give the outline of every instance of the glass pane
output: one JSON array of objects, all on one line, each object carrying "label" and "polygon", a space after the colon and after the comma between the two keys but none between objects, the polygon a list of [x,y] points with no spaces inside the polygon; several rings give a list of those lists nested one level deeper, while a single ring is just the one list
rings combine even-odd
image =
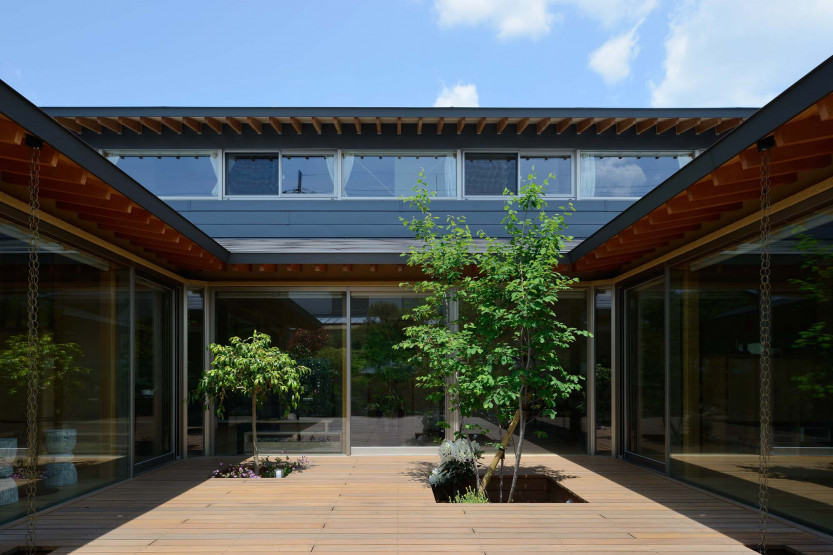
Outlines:
[{"label": "glass pane", "polygon": [[593,333],[595,340],[595,382],[596,408],[596,452],[600,454],[611,454],[611,422],[612,401],[611,378],[612,359],[611,354],[611,316],[612,300],[611,291],[597,291],[595,301],[595,329]]},{"label": "glass pane", "polygon": [[628,325],[627,394],[628,420],[627,451],[664,463],[665,459],[665,426],[664,297],[664,284],[661,280],[652,284],[629,290],[626,295]]},{"label": "glass pane", "polygon": [[[39,313],[40,352],[51,355],[41,359],[37,419],[41,478],[37,482],[36,504],[39,511],[129,476],[129,380],[130,330],[129,271],[115,264],[42,238],[40,246]],[[0,524],[22,517],[26,511],[26,481],[22,477],[22,467],[27,456],[26,397],[28,361],[26,346],[27,234],[15,226],[0,223]]]},{"label": "glass pane", "polygon": [[518,166],[516,153],[465,153],[465,194],[471,196],[475,195],[486,196],[501,196],[506,189],[516,194],[518,182]]},{"label": "glass pane", "polygon": [[217,196],[219,189],[219,156],[206,153],[170,153],[162,154],[146,153],[141,156],[133,155],[121,155],[107,153],[107,158],[146,188],[158,196],[167,197],[192,197]]},{"label": "glass pane", "polygon": [[173,454],[173,385],[172,314],[172,291],[143,282],[137,282],[135,290],[135,421],[134,436],[135,446],[134,463],[138,464]]},{"label": "glass pane", "polygon": [[629,198],[642,197],[675,173],[692,159],[691,155],[657,156],[648,154],[640,155],[596,155],[588,154],[581,157],[580,193],[581,198],[606,197],[618,197]]},{"label": "glass pane", "polygon": [[437,197],[453,197],[457,195],[456,178],[456,159],[451,153],[439,154],[395,154],[347,153],[343,159],[342,168],[344,187],[344,195],[348,197],[401,197],[410,196],[419,178],[419,172],[423,171],[423,180],[429,191],[436,192]]},{"label": "glass pane", "polygon": [[204,292],[200,290],[188,290],[187,296],[187,388],[189,393],[187,410],[187,447],[189,456],[202,455],[204,451],[204,402],[191,399],[190,392],[195,391],[202,376],[205,366],[206,349],[204,345]]},{"label": "glass pane", "polygon": [[[570,157],[534,156],[521,155],[520,162],[521,185],[529,184],[529,175],[534,173],[537,184],[545,188],[546,195],[557,196],[569,196],[573,195],[572,180],[572,161]],[[544,180],[549,181],[545,186]]]},{"label": "glass pane", "polygon": [[[758,504],[757,470],[760,441],[759,243],[754,239],[677,268],[672,274],[671,393],[671,472],[675,476],[752,505]],[[833,321],[833,213],[820,213],[813,217],[801,219],[774,231],[772,249],[772,420],[773,442],[769,487],[770,511],[833,532],[833,401],[833,350],[830,338]]]},{"label": "glass pane", "polygon": [[351,295],[351,323],[352,390],[351,447],[384,446],[432,445],[443,436],[443,431],[436,424],[445,418],[443,405],[425,398],[428,390],[416,386],[415,378],[420,370],[408,362],[409,354],[401,350],[391,348],[403,339],[406,322],[401,317],[420,303],[419,297],[390,294],[371,294],[357,293]]},{"label": "glass pane", "polygon": [[[345,449],[343,433],[344,409],[343,398],[346,357],[346,294],[339,292],[299,292],[264,293],[218,293],[215,308],[216,342],[227,343],[231,336],[250,337],[255,330],[272,336],[272,344],[284,350],[312,371],[305,379],[301,402],[297,408],[289,410],[282,399],[272,395],[258,410],[257,421],[258,447],[262,455],[274,455],[283,452],[299,452],[340,453]],[[225,401],[225,412],[222,419],[218,419],[215,431],[216,454],[252,454],[251,399],[235,394]]]},{"label": "glass pane", "polygon": [[246,195],[257,196],[268,195],[277,196],[279,189],[279,156],[276,154],[230,154],[226,156],[226,195]]},{"label": "glass pane", "polygon": [[335,156],[330,155],[300,155],[296,156],[282,156],[282,194],[289,195],[320,194],[333,195],[334,189]]}]

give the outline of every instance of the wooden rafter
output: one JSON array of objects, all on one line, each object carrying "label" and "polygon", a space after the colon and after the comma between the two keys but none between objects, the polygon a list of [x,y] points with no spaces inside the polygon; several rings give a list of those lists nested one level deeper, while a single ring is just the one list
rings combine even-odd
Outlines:
[{"label": "wooden rafter", "polygon": [[322,134],[322,125],[319,119],[315,117],[311,117],[311,122],[317,134]]},{"label": "wooden rafter", "polygon": [[721,134],[733,129],[739,125],[743,122],[743,118],[730,118],[722,120],[716,127],[714,132],[717,134]]},{"label": "wooden rafter", "polygon": [[576,123],[576,134],[580,134],[590,128],[594,121],[593,118],[586,118]]},{"label": "wooden rafter", "polygon": [[695,127],[695,134],[699,135],[707,131],[716,127],[720,122],[720,118],[708,118],[706,119],[702,119]]},{"label": "wooden rafter", "polygon": [[833,119],[833,95],[828,95],[823,99],[816,104],[816,108],[821,121],[825,121]]},{"label": "wooden rafter", "polygon": [[302,124],[300,120],[296,117],[290,117],[290,123],[294,130],[295,130],[298,135],[302,134]]},{"label": "wooden rafter", "polygon": [[282,123],[278,118],[274,117],[269,117],[269,122],[270,124],[277,134],[282,134]]},{"label": "wooden rafter", "polygon": [[[817,156],[801,159],[796,159],[778,163],[774,163],[770,165],[770,175],[775,176],[814,169],[824,168],[831,164],[831,155],[829,152]],[[713,183],[717,186],[724,186],[746,181],[753,181],[759,177],[759,173],[756,169],[744,170],[740,163],[729,165],[718,169],[711,173]]]},{"label": "wooden rafter", "polygon": [[[810,158],[815,156],[833,152],[833,139],[823,139],[819,141],[797,144],[787,145],[770,150],[770,163],[777,163],[806,158]],[[745,169],[755,168],[760,166],[762,162],[762,153],[758,151],[754,146],[746,150],[739,155],[741,167]]]},{"label": "wooden rafter", "polygon": [[102,127],[100,123],[96,119],[92,118],[84,117],[77,117],[76,119],[79,124],[84,127],[98,134],[102,133]]},{"label": "wooden rafter", "polygon": [[379,135],[383,134],[382,133],[382,125],[381,118],[376,116],[375,121],[377,133]]},{"label": "wooden rafter", "polygon": [[552,118],[543,118],[538,121],[536,128],[537,132],[539,135],[543,133],[550,124],[552,120],[550,119]]},{"label": "wooden rafter", "polygon": [[203,124],[198,120],[194,118],[190,117],[183,117],[182,120],[183,124],[195,133],[198,134],[202,134],[202,130]]},{"label": "wooden rafter", "polygon": [[460,134],[461,134],[464,127],[466,123],[466,118],[463,117],[458,119],[456,127],[458,136]]},{"label": "wooden rafter", "polygon": [[246,122],[252,129],[258,135],[262,134],[262,127],[263,125],[261,121],[253,117],[247,117]]},{"label": "wooden rafter", "polygon": [[442,132],[444,124],[444,117],[439,117],[437,123],[437,135],[442,134]]},{"label": "wooden rafter", "polygon": [[217,134],[222,134],[222,122],[216,118],[210,117],[205,117],[204,120],[205,124]]},{"label": "wooden rafter", "polygon": [[602,133],[614,125],[615,121],[615,118],[606,118],[601,120],[596,123],[596,133],[600,134]]},{"label": "wooden rafter", "polygon": [[558,123],[556,127],[557,134],[562,134],[572,123],[572,118],[562,118]]},{"label": "wooden rafter", "polygon": [[361,135],[362,131],[362,125],[360,120],[358,117],[354,117],[354,123],[356,131],[358,135]]},{"label": "wooden rafter", "polygon": [[117,119],[106,117],[98,117],[97,122],[102,126],[116,133],[121,134],[123,131],[123,126],[119,123]]},{"label": "wooden rafter", "polygon": [[508,123],[508,118],[504,117],[499,120],[497,124],[497,132],[498,134],[502,134]]},{"label": "wooden rafter", "polygon": [[337,134],[342,134],[342,125],[341,120],[337,117],[333,117],[333,123],[336,130]]},{"label": "wooden rafter", "polygon": [[476,134],[481,134],[486,124],[486,118],[480,118],[477,123],[476,130]]},{"label": "wooden rafter", "polygon": [[636,118],[625,118],[616,123],[616,135],[621,134],[632,127],[636,124]]},{"label": "wooden rafter", "polygon": [[659,135],[675,127],[679,122],[679,118],[669,118],[658,121],[656,125],[656,134]]},{"label": "wooden rafter", "polygon": [[243,127],[242,126],[242,122],[238,119],[234,117],[226,117],[225,120],[226,124],[234,130],[238,134],[242,134]]},{"label": "wooden rafter", "polygon": [[820,139],[833,137],[833,119],[821,120],[819,114],[811,117],[783,125],[776,130],[774,134],[777,146],[782,146],[792,144],[798,144],[815,141]]},{"label": "wooden rafter", "polygon": [[423,118],[421,117],[419,117],[417,121],[417,133],[418,135],[422,133],[423,122]]},{"label": "wooden rafter", "polygon": [[689,130],[695,127],[700,123],[701,119],[699,118],[689,118],[679,122],[676,127],[676,134],[680,135]]},{"label": "wooden rafter", "polygon": [[62,125],[68,129],[76,133],[81,133],[83,127],[77,122],[75,118],[65,117],[57,117],[56,120]]},{"label": "wooden rafter", "polygon": [[522,118],[517,122],[516,127],[516,133],[518,134],[522,134],[529,124],[530,120],[529,118]]},{"label": "wooden rafter", "polygon": [[397,117],[396,125],[397,131],[397,135],[401,135],[402,133],[402,119],[401,117]]},{"label": "wooden rafter", "polygon": [[636,134],[640,135],[653,127],[657,125],[658,118],[650,118],[643,120],[636,123]]},{"label": "wooden rafter", "polygon": [[177,134],[181,134],[183,125],[181,120],[175,118],[165,117],[160,118],[162,124],[172,130]]}]

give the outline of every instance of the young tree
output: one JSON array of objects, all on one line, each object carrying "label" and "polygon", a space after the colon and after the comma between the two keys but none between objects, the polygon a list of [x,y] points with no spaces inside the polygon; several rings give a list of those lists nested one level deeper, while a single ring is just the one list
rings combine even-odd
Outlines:
[{"label": "young tree", "polygon": [[309,372],[308,368],[298,363],[291,357],[276,347],[271,346],[271,339],[269,335],[254,331],[253,335],[245,340],[238,337],[231,337],[228,345],[210,344],[209,349],[213,356],[210,368],[203,375],[196,390],[195,397],[215,401],[217,414],[221,417],[224,411],[224,400],[233,393],[239,393],[251,397],[252,411],[252,439],[254,456],[255,472],[259,471],[256,422],[257,407],[271,394],[279,395],[287,412],[298,405],[303,388],[302,377]]},{"label": "young tree", "polygon": [[[408,264],[421,267],[427,278],[414,287],[427,295],[426,302],[414,313],[418,321],[406,330],[408,339],[400,344],[428,368],[428,374],[419,381],[422,386],[433,388],[437,396],[447,395],[452,410],[459,411],[461,423],[478,412],[496,412],[501,422],[516,421],[518,430],[512,484],[508,499],[513,500],[523,450],[527,423],[537,416],[555,417],[557,403],[579,389],[581,376],[562,367],[560,355],[579,335],[590,335],[558,320],[557,301],[560,292],[571,288],[578,280],[561,275],[556,269],[566,240],[564,214],[547,214],[543,196],[548,180],[542,186],[537,184],[533,174],[517,196],[505,191],[505,216],[502,223],[507,239],[496,239],[480,231],[476,235],[482,244],[478,246],[463,216],[448,216],[444,225],[430,211],[431,196],[420,181],[410,202],[422,215],[405,222],[420,243],[408,253]],[[498,448],[502,453],[511,435],[511,427]],[[451,312],[454,302],[463,308],[456,315]],[[456,432],[463,433],[464,425]]]}]

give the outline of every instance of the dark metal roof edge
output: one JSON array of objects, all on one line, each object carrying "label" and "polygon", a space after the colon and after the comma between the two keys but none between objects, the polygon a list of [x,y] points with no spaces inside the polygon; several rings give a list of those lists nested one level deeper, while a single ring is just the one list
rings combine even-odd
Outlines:
[{"label": "dark metal roof edge", "polygon": [[700,155],[624,211],[567,254],[566,262],[574,263],[657,208],[721,166],[729,160],[797,115],[819,100],[833,91],[833,56],[831,56],[751,116],[742,124],[717,141]]},{"label": "dark metal roof edge", "polygon": [[349,264],[405,264],[408,260],[400,254],[392,253],[358,253],[354,252],[346,253],[231,253],[228,264],[338,264],[342,263]]},{"label": "dark metal roof edge", "polygon": [[7,84],[0,79],[0,111],[24,128],[30,133],[37,136],[61,153],[158,217],[177,231],[224,262],[228,259],[229,252],[213,239],[160,199],[103,157],[95,150],[73,133],[69,131]]},{"label": "dark metal roof edge", "polygon": [[560,107],[511,108],[447,107],[437,108],[427,107],[201,107],[144,106],[140,107],[43,107],[43,111],[54,117],[162,117],[313,117],[473,117],[548,117],[552,118],[567,117],[577,118],[598,117],[613,117],[712,118],[717,117],[724,118],[747,117],[755,112],[757,108],[735,107],[705,108],[601,108],[579,107],[572,108]]}]

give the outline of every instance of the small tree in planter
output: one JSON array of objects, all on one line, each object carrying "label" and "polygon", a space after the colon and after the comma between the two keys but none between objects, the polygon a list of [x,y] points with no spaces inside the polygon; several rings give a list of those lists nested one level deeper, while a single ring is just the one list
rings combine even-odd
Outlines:
[{"label": "small tree in planter", "polygon": [[[431,197],[421,179],[410,202],[422,215],[404,222],[421,243],[409,251],[409,265],[419,266],[428,277],[414,288],[429,295],[415,314],[417,322],[406,330],[407,339],[399,345],[430,369],[420,384],[448,397],[451,408],[461,413],[459,435],[466,429],[465,420],[478,412],[496,412],[501,422],[512,421],[498,448],[502,455],[516,426],[519,434],[515,447],[515,462],[508,502],[514,495],[524,443],[527,423],[537,416],[555,417],[557,403],[580,388],[580,376],[561,366],[560,355],[579,335],[590,335],[558,320],[557,302],[560,292],[571,288],[578,281],[560,274],[556,269],[567,237],[563,213],[547,214],[543,194],[549,180],[538,186],[534,175],[529,175],[518,196],[505,191],[505,216],[502,222],[507,239],[495,239],[481,231],[476,234],[486,248],[476,248],[473,234],[462,216],[448,216],[444,225],[430,211]],[[452,300],[465,307],[456,315],[451,312]]]},{"label": "small tree in planter", "polygon": [[262,405],[269,394],[276,394],[285,402],[286,412],[298,405],[303,389],[302,379],[309,369],[295,361],[292,357],[276,347],[271,346],[271,339],[269,335],[255,331],[250,338],[244,339],[237,337],[230,338],[228,345],[210,344],[209,349],[213,356],[210,368],[203,375],[198,385],[195,396],[215,403],[217,415],[222,418],[224,410],[224,401],[231,393],[239,393],[251,397],[252,409],[252,437],[255,473],[259,473],[259,465],[257,441],[257,406]]}]

